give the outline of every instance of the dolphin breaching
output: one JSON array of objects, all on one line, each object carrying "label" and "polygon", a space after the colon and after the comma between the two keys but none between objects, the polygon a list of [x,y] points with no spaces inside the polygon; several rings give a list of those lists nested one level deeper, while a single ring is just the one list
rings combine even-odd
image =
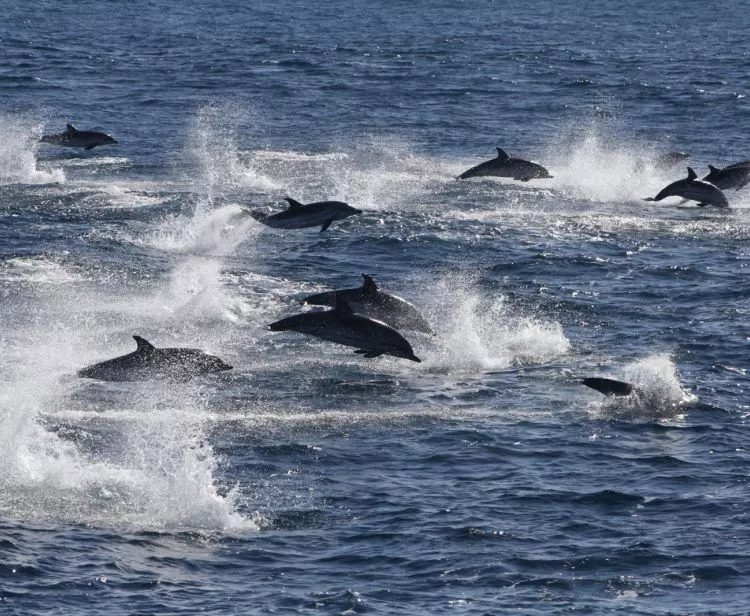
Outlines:
[{"label": "dolphin breaching", "polygon": [[487,176],[502,177],[508,177],[525,182],[531,179],[540,178],[544,179],[553,177],[546,168],[537,163],[523,159],[510,157],[505,151],[498,147],[496,158],[481,163],[469,169],[458,176],[458,179],[466,179],[474,177],[483,177]]},{"label": "dolphin breaching", "polygon": [[320,232],[326,231],[334,221],[344,219],[350,216],[363,213],[362,211],[340,201],[325,201],[303,204],[287,196],[285,200],[289,205],[288,209],[271,215],[258,211],[251,211],[250,214],[253,218],[266,225],[272,227],[286,229],[294,229],[321,226]]},{"label": "dolphin breaching", "polygon": [[746,186],[750,181],[750,161],[744,161],[719,168],[709,164],[710,173],[705,176],[703,180],[708,182],[723,190],[735,189],[736,192]]},{"label": "dolphin breaching", "polygon": [[102,132],[94,131],[81,131],[77,129],[71,124],[67,124],[65,132],[56,134],[44,135],[39,140],[44,143],[69,147],[80,147],[87,151],[92,149],[97,146],[116,144],[119,142],[110,135]]},{"label": "dolphin breaching", "polygon": [[337,296],[336,306],[331,310],[301,313],[276,321],[268,326],[271,331],[281,331],[290,330],[320,338],[327,341],[356,348],[355,353],[360,354],[367,358],[374,358],[385,354],[418,362],[422,361],[415,355],[409,342],[395,329],[385,323],[366,316],[356,314],[342,296]]},{"label": "dolphin breaching", "polygon": [[644,199],[647,201],[660,201],[670,196],[679,197],[684,199],[697,201],[699,206],[712,205],[718,207],[725,208],[729,207],[726,197],[718,187],[707,181],[698,179],[696,173],[692,168],[688,167],[688,174],[687,178],[679,180],[668,185],[664,188],[654,197]]},{"label": "dolphin breaching", "polygon": [[343,297],[355,313],[382,321],[394,328],[421,332],[431,334],[435,334],[428,322],[414,305],[402,298],[381,290],[372,276],[363,273],[364,282],[361,287],[319,293],[303,298],[302,303],[316,305],[335,306],[338,297]]},{"label": "dolphin breaching", "polygon": [[134,352],[95,364],[80,370],[77,376],[106,381],[129,381],[162,380],[185,381],[200,375],[230,370],[232,366],[215,356],[206,353],[198,349],[186,348],[158,348],[140,336],[133,336],[137,344],[137,348]]}]

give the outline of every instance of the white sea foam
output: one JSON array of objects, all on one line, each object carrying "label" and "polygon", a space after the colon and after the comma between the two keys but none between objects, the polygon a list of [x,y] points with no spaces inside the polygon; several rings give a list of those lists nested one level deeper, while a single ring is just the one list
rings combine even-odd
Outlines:
[{"label": "white sea foam", "polygon": [[30,256],[11,258],[0,262],[0,279],[7,282],[31,284],[50,284],[57,285],[80,281],[84,278],[79,272],[47,256]]}]

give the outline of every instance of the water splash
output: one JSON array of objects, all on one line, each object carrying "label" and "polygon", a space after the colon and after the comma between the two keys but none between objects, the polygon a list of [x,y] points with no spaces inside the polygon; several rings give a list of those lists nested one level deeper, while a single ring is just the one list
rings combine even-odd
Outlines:
[{"label": "water splash", "polygon": [[0,141],[0,185],[17,184],[42,184],[65,181],[65,173],[60,169],[54,169],[47,171],[37,168],[37,152],[42,131],[42,124],[32,118],[21,115],[9,114],[0,114],[0,133],[2,137]]},{"label": "water splash", "polygon": [[655,156],[666,151],[651,145],[645,144],[629,136],[624,128],[613,122],[592,121],[582,127],[567,127],[562,130],[557,140],[549,146],[546,155],[555,177],[550,185],[571,197],[604,203],[639,202],[645,197],[654,195],[667,183],[683,175],[684,167],[678,166],[673,169],[658,169],[648,162]]},{"label": "water splash", "polygon": [[441,370],[497,370],[520,364],[543,363],[568,352],[570,348],[570,343],[559,324],[536,317],[514,314],[502,296],[493,299],[485,298],[478,294],[472,282],[450,277],[437,283],[433,289],[433,300],[438,307],[436,315],[431,315],[431,322],[441,324],[437,357],[428,356],[427,363],[431,368]]},{"label": "water splash", "polygon": [[191,127],[187,147],[187,155],[194,160],[197,171],[192,178],[193,192],[204,196],[202,203],[210,207],[226,193],[239,189],[254,189],[266,191],[280,188],[274,181],[256,170],[250,159],[243,155],[239,147],[240,139],[239,131],[252,125],[252,114],[248,108],[236,102],[226,101],[204,106],[197,115]]},{"label": "water splash", "polygon": [[684,388],[680,380],[678,368],[670,356],[662,353],[649,356],[626,365],[622,371],[622,377],[615,376],[614,378],[633,384],[635,388],[634,393],[626,397],[611,397],[599,402],[596,411],[611,417],[657,419],[675,417],[683,412],[685,405],[695,402],[698,398]]}]

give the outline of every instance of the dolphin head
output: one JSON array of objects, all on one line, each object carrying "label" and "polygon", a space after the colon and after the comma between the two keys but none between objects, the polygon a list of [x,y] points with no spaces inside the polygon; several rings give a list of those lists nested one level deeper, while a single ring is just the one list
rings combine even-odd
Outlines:
[{"label": "dolphin head", "polygon": [[225,371],[233,369],[233,366],[225,362],[218,357],[212,355],[206,354],[204,360],[204,365],[208,372],[218,372]]}]

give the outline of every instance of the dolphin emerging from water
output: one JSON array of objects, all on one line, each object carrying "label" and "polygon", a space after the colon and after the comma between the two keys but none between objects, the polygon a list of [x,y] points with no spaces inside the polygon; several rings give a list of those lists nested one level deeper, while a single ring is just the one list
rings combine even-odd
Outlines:
[{"label": "dolphin emerging from water", "polygon": [[333,221],[343,219],[356,214],[361,214],[361,210],[352,207],[342,201],[326,201],[303,204],[291,198],[286,197],[285,201],[289,202],[289,208],[284,211],[271,215],[258,211],[251,211],[250,215],[263,224],[276,228],[291,229],[312,227],[322,225],[321,232],[327,230]]},{"label": "dolphin emerging from water", "polygon": [[507,177],[522,181],[526,181],[536,178],[552,178],[548,171],[540,164],[518,158],[512,158],[498,146],[497,151],[497,157],[491,160],[484,162],[469,169],[461,174],[457,179],[463,179],[486,176]]},{"label": "dolphin emerging from water", "polygon": [[66,129],[63,133],[42,136],[40,142],[56,145],[71,147],[80,147],[86,150],[90,150],[97,146],[119,143],[111,136],[102,132],[92,131],[79,131],[72,124],[67,124]]},{"label": "dolphin emerging from water", "polygon": [[721,168],[717,168],[709,164],[710,173],[702,179],[715,185],[721,190],[725,190],[734,188],[737,191],[750,183],[750,161],[744,161]]},{"label": "dolphin emerging from water", "polygon": [[313,336],[332,342],[357,348],[356,353],[368,358],[373,358],[386,355],[408,359],[417,362],[421,361],[415,354],[409,342],[395,329],[383,322],[364,316],[355,314],[352,309],[343,297],[338,295],[335,308],[326,311],[302,313],[285,318],[273,323],[268,326],[271,331],[282,331],[289,330]]},{"label": "dolphin emerging from water", "polygon": [[195,376],[233,369],[232,366],[226,363],[219,358],[197,349],[181,348],[157,348],[140,336],[133,336],[137,344],[137,350],[131,353],[92,365],[79,371],[77,376],[108,381],[125,381],[164,380],[185,381]]},{"label": "dolphin emerging from water", "polygon": [[589,377],[581,380],[581,383],[605,395],[612,396],[628,396],[636,389],[633,385],[629,383],[611,379],[598,377]]},{"label": "dolphin emerging from water", "polygon": [[338,298],[342,296],[355,313],[379,320],[397,329],[403,329],[433,334],[434,332],[428,323],[415,306],[400,297],[390,294],[379,289],[373,277],[363,273],[364,283],[362,287],[318,293],[304,298],[301,303],[316,305],[335,306]]},{"label": "dolphin emerging from water", "polygon": [[693,169],[688,167],[688,177],[670,184],[663,189],[655,197],[644,199],[647,201],[658,201],[671,196],[681,197],[685,199],[697,201],[699,206],[712,205],[723,208],[729,207],[728,201],[722,191],[714,185],[704,180],[697,179],[697,175]]}]

